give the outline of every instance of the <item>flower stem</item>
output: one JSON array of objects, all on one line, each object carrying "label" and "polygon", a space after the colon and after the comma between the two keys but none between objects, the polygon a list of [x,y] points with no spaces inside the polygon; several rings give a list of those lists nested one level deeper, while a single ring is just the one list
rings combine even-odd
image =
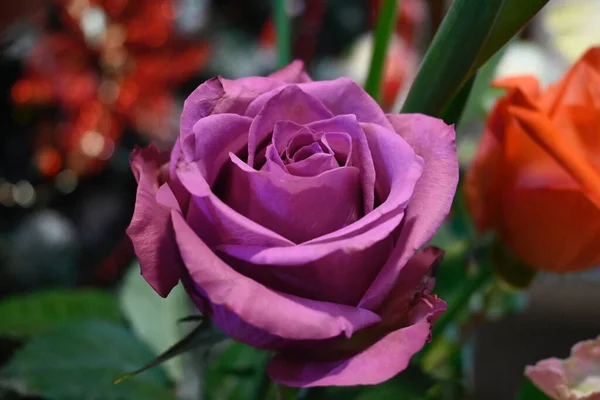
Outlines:
[{"label": "flower stem", "polygon": [[291,59],[291,32],[289,16],[287,10],[287,0],[273,0],[273,13],[277,44],[277,57],[278,67],[281,68],[290,63]]},{"label": "flower stem", "polygon": [[399,6],[399,0],[383,0],[383,4],[380,9],[375,30],[373,52],[369,72],[365,85],[365,89],[376,101],[380,100],[382,88],[382,82],[386,57],[388,47],[392,33],[396,23],[397,10]]}]

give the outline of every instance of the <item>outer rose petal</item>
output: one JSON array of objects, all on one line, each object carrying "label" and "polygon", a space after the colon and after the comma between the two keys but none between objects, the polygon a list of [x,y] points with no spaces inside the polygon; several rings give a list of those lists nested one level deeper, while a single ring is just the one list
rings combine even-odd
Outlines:
[{"label": "outer rose petal", "polygon": [[[391,129],[391,126],[385,115],[377,103],[355,82],[347,78],[341,78],[331,81],[318,81],[297,85],[305,92],[313,96],[321,101],[333,115],[354,114],[359,122],[375,123]],[[265,93],[260,96],[247,108],[246,115],[252,117],[256,116],[264,106],[266,102],[278,93],[278,89]]]},{"label": "outer rose petal", "polygon": [[358,354],[339,361],[308,361],[283,352],[272,359],[267,368],[268,375],[275,381],[293,387],[332,386],[369,385],[381,383],[391,378],[406,368],[412,356],[420,350],[429,339],[431,322],[445,309],[445,303],[435,297],[420,298],[415,306],[416,314],[413,324],[390,332],[375,343]]},{"label": "outer rose petal", "polygon": [[187,224],[179,212],[173,210],[172,218],[177,244],[183,261],[187,268],[197,294],[211,302],[212,316],[215,323],[229,335],[234,338],[250,345],[266,348],[281,346],[283,340],[286,347],[292,344],[284,341],[307,340],[322,340],[336,337],[343,334],[350,337],[354,332],[380,321],[379,317],[370,311],[354,307],[306,299],[274,291],[236,272],[215,255]]},{"label": "outer rose petal", "polygon": [[131,157],[131,165],[138,181],[137,197],[133,217],[127,232],[132,241],[136,253],[140,261],[142,275],[160,296],[166,297],[179,280],[180,260],[170,219],[170,212],[169,208],[157,203],[156,197],[158,188],[158,179],[161,155],[156,147],[151,146],[147,148],[134,150]]},{"label": "outer rose petal", "polygon": [[361,353],[346,360],[327,362],[299,362],[284,355],[276,355],[268,365],[267,372],[273,381],[292,387],[333,386],[374,385],[388,380],[407,367],[413,355],[421,349],[428,339],[430,332],[430,326],[426,321],[392,332]]},{"label": "outer rose petal", "polygon": [[387,115],[397,133],[404,138],[424,161],[423,172],[416,184],[410,203],[405,213],[405,222],[393,254],[384,266],[360,303],[363,308],[376,309],[385,299],[396,282],[399,273],[418,248],[424,245],[433,235],[449,212],[458,182],[458,163],[454,128],[437,119],[417,114]]},{"label": "outer rose petal", "polygon": [[299,83],[312,82],[312,80],[308,74],[306,73],[304,63],[299,60],[295,60],[280,70],[273,73],[269,75],[269,77],[283,81],[290,84],[295,83]]}]

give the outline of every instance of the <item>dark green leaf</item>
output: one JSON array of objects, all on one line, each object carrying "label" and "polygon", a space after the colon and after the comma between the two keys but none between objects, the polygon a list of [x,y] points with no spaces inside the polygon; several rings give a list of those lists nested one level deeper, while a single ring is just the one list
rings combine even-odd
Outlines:
[{"label": "dark green leaf", "polygon": [[196,328],[186,336],[163,353],[150,362],[146,364],[142,367],[133,371],[125,373],[117,378],[115,383],[120,383],[154,367],[155,367],[179,355],[199,347],[209,347],[228,338],[223,333],[213,328],[208,320]]},{"label": "dark green leaf", "polygon": [[517,396],[516,396],[515,400],[550,400],[550,398],[541,391],[534,385],[529,380],[525,380],[519,391]]},{"label": "dark green leaf", "polygon": [[460,120],[468,100],[478,74],[474,74],[462,87],[445,110],[442,116],[442,120],[449,125],[453,124],[457,124]]},{"label": "dark green leaf", "polygon": [[478,55],[473,67],[472,72],[473,72],[483,65],[514,36],[550,1],[548,0],[505,0],[503,7],[484,46]]},{"label": "dark green leaf", "polygon": [[291,60],[291,31],[290,20],[287,9],[287,0],[272,0],[274,21],[277,43],[278,67],[281,68],[287,65]]},{"label": "dark green leaf", "polygon": [[268,388],[269,382],[265,369],[269,354],[260,350],[232,341],[216,358],[211,361],[205,375],[205,398],[217,400],[263,400],[265,392]]},{"label": "dark green leaf", "polygon": [[388,46],[392,34],[397,22],[397,12],[399,5],[399,0],[384,0],[379,12],[374,38],[373,54],[371,60],[368,76],[365,85],[365,89],[376,101],[380,100],[384,70]]},{"label": "dark green leaf", "polygon": [[455,0],[447,13],[430,46],[408,95],[402,111],[406,113],[422,113],[439,117],[463,85],[474,73],[473,66],[493,27],[505,0]]},{"label": "dark green leaf", "polygon": [[537,271],[530,268],[514,255],[510,249],[509,249],[498,240],[495,240],[490,251],[490,261],[497,279],[506,285],[510,288],[517,289],[525,289],[529,287],[535,278]]},{"label": "dark green leaf", "polygon": [[60,325],[88,319],[103,319],[113,321],[121,321],[122,317],[117,303],[114,297],[109,293],[96,290],[56,290],[16,296],[7,298],[0,302],[0,335],[14,337],[26,337],[45,332]]},{"label": "dark green leaf", "polygon": [[112,384],[115,377],[153,357],[152,352],[125,328],[112,322],[91,320],[61,327],[35,337],[20,349],[0,373],[0,379],[4,384],[22,393],[41,396],[51,400],[79,400],[94,399],[101,400],[144,399],[171,400],[175,398],[168,389],[168,378],[162,369],[155,369],[140,375],[120,385]]}]

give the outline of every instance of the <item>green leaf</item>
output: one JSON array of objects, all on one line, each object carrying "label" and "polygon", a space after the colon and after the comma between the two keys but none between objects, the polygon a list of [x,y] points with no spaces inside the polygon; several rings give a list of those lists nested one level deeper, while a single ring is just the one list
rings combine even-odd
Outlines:
[{"label": "green leaf", "polygon": [[3,369],[0,373],[0,379],[4,385],[27,395],[37,395],[52,400],[74,400],[91,399],[104,400],[141,399],[174,400],[174,396],[168,388],[169,381],[163,370],[155,369],[140,375],[120,385],[114,385],[113,380],[117,376],[153,357],[152,352],[125,328],[119,325],[105,321],[92,320],[60,327],[35,337],[21,348]]},{"label": "green leaf", "polygon": [[269,380],[265,373],[265,369],[269,354],[260,350],[235,342],[230,342],[225,349],[210,363],[205,375],[205,398],[219,400],[264,400],[263,394],[268,388]]},{"label": "green leaf", "polygon": [[291,62],[291,33],[290,20],[286,6],[288,2],[287,0],[273,0],[273,14],[276,33],[278,62],[278,67],[282,68]]},{"label": "green leaf", "polygon": [[397,11],[399,7],[399,0],[384,0],[380,10],[375,31],[373,52],[368,75],[365,85],[365,89],[376,101],[380,101],[385,62],[388,48],[391,36],[397,21]]},{"label": "green leaf", "polygon": [[513,290],[526,289],[532,284],[537,273],[537,271],[529,267],[514,255],[514,253],[497,239],[493,243],[490,250],[490,261],[496,277],[506,287]]},{"label": "green leaf", "polygon": [[455,124],[455,125],[459,122],[464,111],[468,100],[476,79],[477,74],[475,74],[466,82],[455,96],[449,105],[444,111],[441,118],[447,125]]},{"label": "green leaf", "polygon": [[478,71],[471,91],[463,112],[458,122],[457,131],[460,131],[463,125],[467,124],[479,116],[484,115],[484,102],[486,94],[493,90],[490,86],[491,82],[494,78],[497,67],[505,52],[506,46],[505,46],[486,62]]},{"label": "green leaf", "polygon": [[88,319],[101,319],[119,322],[122,318],[117,302],[111,294],[97,290],[54,290],[10,297],[0,302],[0,335],[12,337],[27,337],[45,332],[60,325]]},{"label": "green leaf", "polygon": [[172,346],[166,351],[145,365],[133,371],[123,374],[116,379],[114,383],[120,383],[161,364],[179,355],[199,347],[209,347],[228,338],[221,332],[212,328],[208,320],[196,328],[186,336]]},{"label": "green leaf", "polygon": [[[156,354],[160,354],[177,342],[190,330],[178,323],[179,320],[189,314],[188,298],[181,284],[177,285],[171,292],[167,298],[160,297],[145,280],[141,275],[139,263],[135,261],[124,276],[123,284],[119,293],[119,301],[125,317],[129,321],[136,336],[144,340]],[[183,374],[183,366],[180,357],[166,361],[165,366],[172,379],[179,381]]]},{"label": "green leaf", "polygon": [[473,67],[471,72],[473,72],[483,65],[495,54],[533,18],[550,0],[505,0],[499,16],[495,23],[491,32],[484,46],[478,55]]},{"label": "green leaf", "polygon": [[550,398],[541,391],[532,383],[528,380],[525,380],[520,389],[515,399],[518,400],[550,400]]},{"label": "green leaf", "polygon": [[402,112],[407,113],[422,113],[437,117],[441,116],[443,112],[463,85],[474,73],[473,66],[502,9],[505,0],[455,0],[447,13],[430,46],[406,99]]}]

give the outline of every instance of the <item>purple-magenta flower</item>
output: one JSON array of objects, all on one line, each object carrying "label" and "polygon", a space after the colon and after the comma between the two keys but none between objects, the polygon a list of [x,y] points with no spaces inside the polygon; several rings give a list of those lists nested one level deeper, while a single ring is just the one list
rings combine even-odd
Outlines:
[{"label": "purple-magenta flower", "polygon": [[434,248],[420,249],[430,239],[448,213],[457,184],[458,169],[454,129],[439,120],[422,115],[388,115],[353,81],[346,79],[312,82],[298,61],[267,77],[253,77],[234,80],[214,78],[199,86],[186,100],[181,120],[181,133],[169,157],[152,146],[134,151],[131,164],[139,183],[134,217],[128,230],[141,264],[143,277],[163,297],[180,281],[201,311],[233,339],[276,353],[267,370],[273,380],[291,386],[378,384],[400,372],[429,339],[431,324],[445,308],[445,303],[430,293],[433,283],[429,272],[442,253]]}]

